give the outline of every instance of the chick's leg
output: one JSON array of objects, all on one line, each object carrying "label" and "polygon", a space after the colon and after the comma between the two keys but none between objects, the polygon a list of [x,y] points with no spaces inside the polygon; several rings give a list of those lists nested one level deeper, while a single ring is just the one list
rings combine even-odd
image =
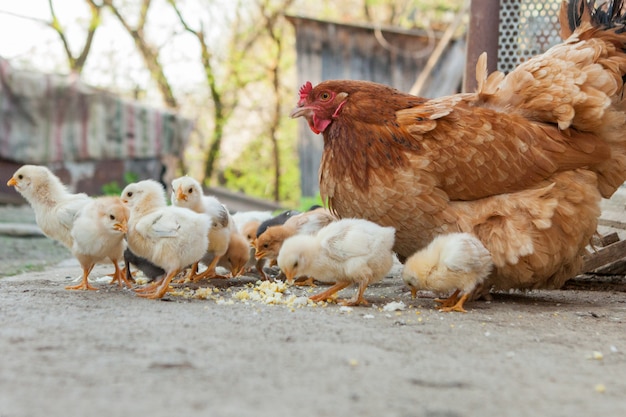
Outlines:
[{"label": "chick's leg", "polygon": [[460,297],[460,299],[452,306],[447,307],[443,307],[438,311],[447,312],[456,311],[458,312],[467,313],[467,312],[463,307],[464,302],[466,301],[469,295],[470,294],[465,294]]},{"label": "chick's leg", "polygon": [[363,294],[368,285],[369,280],[362,280],[359,284],[357,292],[355,296],[348,300],[342,300],[339,302],[341,305],[348,306],[369,305],[369,302],[363,298]]},{"label": "chick's leg", "polygon": [[340,282],[336,283],[328,289],[324,291],[308,298],[312,300],[312,301],[317,302],[326,300],[339,291],[349,286],[351,284],[347,282]]},{"label": "chick's leg", "polygon": [[454,293],[447,298],[445,299],[434,299],[434,301],[439,303],[441,304],[440,308],[446,308],[454,306],[457,302],[460,291],[458,288]]},{"label": "chick's leg", "polygon": [[155,291],[136,294],[140,297],[152,299],[159,299],[163,297],[167,292],[169,290],[169,286],[173,278],[178,274],[180,270],[174,270],[169,273],[162,281],[160,285],[157,287]]},{"label": "chick's leg", "polygon": [[225,279],[228,277],[221,275],[217,274],[215,270],[221,256],[215,256],[207,267],[207,269],[200,274],[196,275],[195,277],[191,279],[194,282],[196,282],[206,278],[218,278]]},{"label": "chick's leg", "polygon": [[314,283],[314,278],[312,277],[304,277],[304,279],[300,279],[295,281],[294,284],[296,286],[309,286],[316,287],[316,285]]},{"label": "chick's leg", "polygon": [[135,292],[140,294],[143,293],[150,293],[154,291],[163,282],[164,278],[161,278],[143,287],[134,289]]},{"label": "chick's leg", "polygon": [[93,264],[89,266],[83,266],[82,268],[83,270],[83,274],[82,279],[80,284],[72,286],[66,286],[65,289],[68,290],[97,290],[99,289],[89,284],[88,279],[88,277],[90,273],[94,266],[94,264]]},{"label": "chick's leg", "polygon": [[263,258],[258,258],[255,266],[257,271],[261,276],[261,280],[265,281],[269,279],[263,269],[265,263],[265,259]]},{"label": "chick's leg", "polygon": [[115,260],[111,259],[115,269],[113,276],[113,278],[110,283],[110,284],[114,284],[116,281],[121,289],[123,281],[126,284],[128,288],[131,288],[132,286],[126,276],[126,270],[122,271],[119,267],[117,260]]},{"label": "chick's leg", "polygon": [[193,264],[192,265],[191,269],[189,272],[186,277],[181,278],[176,281],[178,283],[183,283],[187,281],[191,281],[193,282],[196,280],[198,268],[199,263],[197,262]]}]

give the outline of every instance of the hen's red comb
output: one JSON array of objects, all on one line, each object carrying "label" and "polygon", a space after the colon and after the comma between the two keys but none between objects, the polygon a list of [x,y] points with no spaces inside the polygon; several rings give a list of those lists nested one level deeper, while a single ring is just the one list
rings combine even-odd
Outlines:
[{"label": "hen's red comb", "polygon": [[304,85],[303,84],[299,90],[300,98],[300,100],[303,100],[307,98],[308,94],[312,91],[313,87],[310,81],[307,81]]}]

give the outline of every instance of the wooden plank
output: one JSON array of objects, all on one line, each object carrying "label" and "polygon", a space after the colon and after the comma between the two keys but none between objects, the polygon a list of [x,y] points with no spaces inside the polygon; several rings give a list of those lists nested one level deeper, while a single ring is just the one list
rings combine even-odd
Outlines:
[{"label": "wooden plank", "polygon": [[583,272],[591,272],[597,269],[626,257],[626,239],[612,244],[604,248],[595,253],[583,257]]},{"label": "wooden plank", "polygon": [[593,237],[592,240],[592,244],[596,247],[605,247],[617,242],[620,240],[618,235],[616,231],[607,235],[599,237]]},{"label": "wooden plank", "polygon": [[598,218],[598,225],[604,226],[621,229],[626,230],[626,223],[620,221],[604,219],[600,218],[599,220]]},{"label": "wooden plank", "polygon": [[43,237],[45,236],[41,230],[36,224],[14,223],[0,223],[0,235],[3,235],[15,237]]}]

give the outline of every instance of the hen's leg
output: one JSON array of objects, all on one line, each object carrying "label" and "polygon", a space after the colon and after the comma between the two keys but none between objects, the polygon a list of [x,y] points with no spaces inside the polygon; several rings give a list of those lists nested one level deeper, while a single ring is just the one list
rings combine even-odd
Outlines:
[{"label": "hen's leg", "polygon": [[66,286],[65,289],[68,290],[97,290],[99,289],[89,284],[88,279],[88,277],[90,273],[94,266],[94,264],[93,264],[89,266],[83,266],[82,268],[83,270],[83,274],[82,279],[80,284],[72,286]]},{"label": "hen's leg", "polygon": [[446,307],[442,307],[439,311],[445,312],[449,312],[454,311],[465,313],[467,312],[463,307],[464,302],[466,301],[469,295],[470,294],[465,294],[460,297],[460,299],[452,306]]},{"label": "hen's leg", "polygon": [[441,304],[440,308],[446,308],[454,306],[457,302],[460,291],[458,288],[452,295],[445,299],[434,299],[434,301],[439,303]]},{"label": "hen's leg", "polygon": [[137,294],[140,297],[152,299],[157,299],[161,298],[166,294],[169,289],[169,286],[173,278],[177,275],[180,270],[179,269],[170,272],[162,281],[160,285],[156,289],[156,290],[152,292],[148,292]]},{"label": "hen's leg", "polygon": [[339,291],[349,286],[351,284],[347,282],[340,282],[336,283],[328,289],[322,292],[308,298],[315,302],[322,301],[326,300]]}]

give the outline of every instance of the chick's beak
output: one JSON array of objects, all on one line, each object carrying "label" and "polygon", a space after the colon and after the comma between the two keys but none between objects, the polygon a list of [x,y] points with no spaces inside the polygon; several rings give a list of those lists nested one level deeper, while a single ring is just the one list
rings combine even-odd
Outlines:
[{"label": "chick's beak", "polygon": [[290,285],[292,285],[294,281],[295,275],[295,270],[291,268],[286,268],[281,271],[285,274],[286,280],[286,282]]},{"label": "chick's beak", "polygon": [[412,286],[410,286],[410,290],[411,292],[412,298],[416,298],[417,294],[417,288]]},{"label": "chick's beak", "polygon": [[118,231],[125,233],[127,233],[127,223],[125,222],[120,222],[122,223],[118,223],[114,224],[113,228]]},{"label": "chick's beak", "polygon": [[187,197],[183,191],[182,187],[180,185],[177,189],[176,194],[176,199],[179,200],[186,201],[187,199]]},{"label": "chick's beak", "polygon": [[263,251],[256,250],[255,255],[255,259],[259,260],[260,259],[264,257],[265,257],[265,252]]},{"label": "chick's beak", "polygon": [[14,177],[10,177],[12,178],[7,182],[7,186],[17,186],[17,181]]}]

